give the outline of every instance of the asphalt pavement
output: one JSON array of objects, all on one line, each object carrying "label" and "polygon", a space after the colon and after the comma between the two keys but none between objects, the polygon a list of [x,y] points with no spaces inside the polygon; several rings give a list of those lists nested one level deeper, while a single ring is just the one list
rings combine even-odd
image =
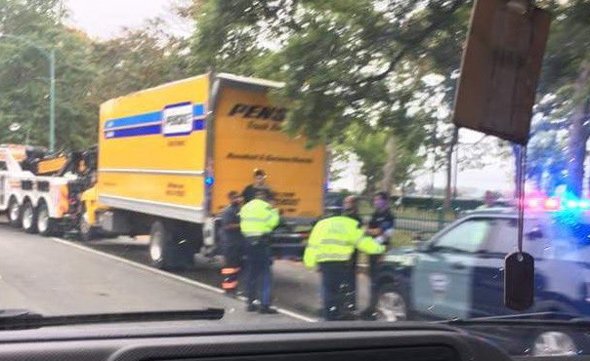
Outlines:
[{"label": "asphalt pavement", "polygon": [[[0,309],[19,308],[50,315],[129,312],[200,309],[210,307],[224,308],[226,312],[223,322],[243,322],[268,323],[301,322],[301,318],[292,317],[284,314],[266,315],[245,312],[244,302],[224,296],[216,289],[187,278],[149,268],[126,258],[135,253],[137,246],[126,246],[121,249],[115,247],[121,254],[113,255],[114,251],[106,253],[73,242],[27,234],[20,230],[15,230],[4,224],[0,224]],[[91,246],[96,249],[106,247],[99,242]],[[120,243],[120,239],[113,242]]]},{"label": "asphalt pavement", "polygon": [[[273,264],[273,304],[288,312],[292,312],[303,320],[312,320],[318,318],[321,306],[320,291],[320,278],[317,272],[306,269],[302,263],[286,260],[275,260]],[[144,265],[150,265],[149,256],[147,252],[148,242],[147,237],[140,237],[136,239],[121,237],[113,239],[104,239],[82,244],[86,247],[120,257]],[[219,288],[221,281],[220,271],[221,263],[197,256],[196,255],[194,268],[183,271],[172,271],[175,275],[202,283],[211,287]],[[369,287],[368,278],[363,274],[358,274],[358,294],[359,310],[367,304]]]}]

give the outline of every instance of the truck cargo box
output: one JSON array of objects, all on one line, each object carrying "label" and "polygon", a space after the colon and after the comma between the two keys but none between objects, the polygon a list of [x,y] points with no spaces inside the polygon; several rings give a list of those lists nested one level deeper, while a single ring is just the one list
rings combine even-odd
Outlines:
[{"label": "truck cargo box", "polygon": [[323,209],[323,194],[326,175],[324,146],[306,149],[306,140],[302,137],[291,138],[280,130],[288,110],[270,102],[269,91],[282,85],[274,82],[225,74],[207,74],[160,86],[108,101],[101,106],[100,117],[98,194],[100,202],[109,207],[196,223],[204,223],[206,219],[219,213],[227,204],[227,193],[232,190],[241,191],[251,182],[254,168],[263,168],[268,175],[268,182],[285,217],[300,220],[311,220],[320,216]]}]

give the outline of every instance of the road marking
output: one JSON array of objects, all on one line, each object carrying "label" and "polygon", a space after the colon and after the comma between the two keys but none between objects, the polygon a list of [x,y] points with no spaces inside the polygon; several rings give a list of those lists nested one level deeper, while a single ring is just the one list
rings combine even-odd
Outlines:
[{"label": "road marking", "polygon": [[[100,251],[78,244],[62,239],[54,237],[49,238],[58,243],[97,255],[141,269],[159,275],[198,287],[218,294],[222,294],[226,293],[222,289],[197,281],[171,273],[147,266],[143,264],[104,252]],[[275,307],[280,314],[306,322],[316,322],[319,320],[279,307]],[[241,296],[238,298],[243,301],[247,301],[245,297]]]}]

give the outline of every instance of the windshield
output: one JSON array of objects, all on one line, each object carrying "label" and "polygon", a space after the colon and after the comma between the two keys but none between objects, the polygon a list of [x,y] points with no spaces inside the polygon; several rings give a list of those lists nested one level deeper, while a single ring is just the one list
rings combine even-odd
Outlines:
[{"label": "windshield", "polygon": [[[540,0],[518,12],[520,1],[488,1],[491,11],[480,11],[484,0],[357,1],[117,0],[0,0],[0,310],[26,309],[44,316],[225,309],[221,323],[254,323],[443,321],[535,313],[563,313],[581,318],[590,316],[590,198],[587,151],[590,128],[590,3],[576,0]],[[510,310],[504,303],[504,258],[517,250],[517,174],[524,174],[524,250],[535,258],[534,305],[523,311]],[[568,349],[574,337],[534,332],[516,334],[523,353],[548,337]],[[516,33],[504,19],[513,16],[522,27]],[[526,142],[526,167],[519,161]],[[517,136],[506,135],[519,127]]]}]

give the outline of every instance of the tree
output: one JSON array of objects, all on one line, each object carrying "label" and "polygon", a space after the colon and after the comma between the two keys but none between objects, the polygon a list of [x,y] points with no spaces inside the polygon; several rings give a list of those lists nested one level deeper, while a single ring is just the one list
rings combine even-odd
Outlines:
[{"label": "tree", "polygon": [[[422,157],[404,147],[400,146],[398,142],[395,146],[395,150],[390,153],[393,154],[393,160],[388,159],[390,154],[384,152],[393,137],[392,135],[382,132],[368,132],[352,126],[347,132],[344,142],[334,147],[334,152],[339,154],[354,153],[362,163],[361,172],[367,179],[367,183],[365,192],[371,194],[378,190],[384,190],[382,183],[383,175],[383,171],[387,162],[392,160],[396,165],[395,172],[390,175],[392,184],[398,184],[403,187],[411,180],[411,176],[423,159]],[[388,187],[387,191],[393,190]]]},{"label": "tree", "polygon": [[0,142],[24,142],[28,139],[32,145],[46,145],[48,130],[48,62],[41,52],[25,42],[31,42],[46,50],[54,49],[56,53],[56,111],[57,143],[61,149],[82,149],[97,142],[99,105],[106,100],[137,90],[190,76],[187,63],[188,42],[181,38],[168,34],[164,22],[159,19],[149,20],[141,30],[127,30],[122,36],[103,42],[91,39],[83,32],[65,26],[67,14],[61,0],[0,0],[0,33],[17,35],[20,39],[0,38],[0,129],[8,129],[11,123],[18,123],[22,125],[18,132],[2,132]]},{"label": "tree", "polygon": [[397,174],[394,150],[416,150],[415,141],[424,139],[425,122],[433,121],[434,117],[416,116],[412,109],[419,108],[433,96],[433,92],[446,92],[444,99],[449,109],[456,78],[445,79],[444,86],[430,87],[421,80],[434,72],[449,74],[458,69],[462,43],[465,33],[469,9],[465,0],[430,0],[418,2],[385,2],[373,0],[340,0],[336,2],[287,0],[269,1],[223,0],[210,0],[199,3],[196,17],[197,29],[193,37],[192,63],[197,72],[211,69],[271,78],[285,82],[286,86],[275,94],[276,99],[290,108],[286,126],[288,133],[304,133],[311,141],[345,142],[346,130],[353,126],[375,132],[384,132],[392,135],[388,142],[382,143],[381,152],[388,151],[388,160],[378,173],[383,175],[381,188],[392,187],[392,174]]},{"label": "tree", "polygon": [[579,196],[582,192],[582,184],[584,176],[584,163],[586,155],[586,144],[590,135],[590,76],[590,54],[587,50],[590,46],[590,38],[587,34],[590,30],[590,2],[583,0],[565,1],[546,1],[545,5],[551,9],[555,16],[545,58],[545,66],[540,86],[540,93],[554,97],[554,106],[550,115],[554,118],[565,118],[569,126],[569,133],[567,151],[567,183],[570,192]]}]

